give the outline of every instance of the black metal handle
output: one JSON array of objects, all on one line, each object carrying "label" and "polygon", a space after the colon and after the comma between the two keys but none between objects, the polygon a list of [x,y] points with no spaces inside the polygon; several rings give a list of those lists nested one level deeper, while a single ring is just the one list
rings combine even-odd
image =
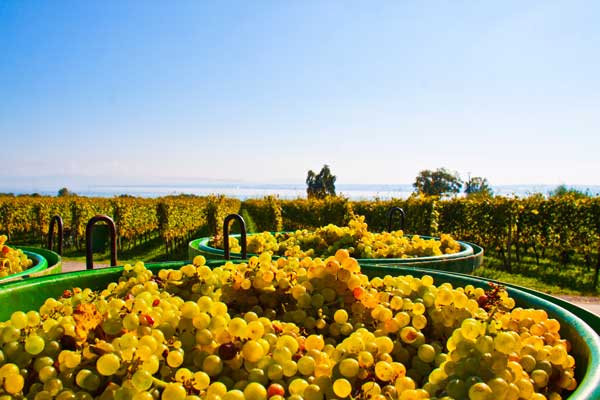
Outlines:
[{"label": "black metal handle", "polygon": [[109,216],[105,215],[96,215],[89,220],[86,227],[86,269],[89,270],[93,269],[92,235],[93,227],[97,222],[102,221],[106,222],[109,227],[110,237],[111,266],[117,266],[116,232],[116,227],[114,221]]},{"label": "black metal handle", "polygon": [[399,213],[401,218],[401,222],[400,229],[404,231],[405,217],[405,213],[403,209],[399,207],[395,206],[389,209],[387,214],[388,216],[388,231],[391,232],[392,230],[392,220],[395,213]]},{"label": "black metal handle", "polygon": [[58,247],[58,254],[62,257],[63,249],[63,245],[64,229],[63,222],[62,218],[58,215],[54,215],[51,220],[49,225],[49,229],[47,239],[47,248],[52,251],[53,247],[54,228],[55,224],[57,225]]},{"label": "black metal handle", "polygon": [[230,221],[234,219],[238,221],[240,225],[241,231],[241,239],[242,255],[242,259],[247,259],[247,244],[246,225],[244,220],[242,216],[238,214],[231,214],[225,217],[223,227],[223,242],[225,256],[225,260],[230,260],[229,237],[229,225]]}]

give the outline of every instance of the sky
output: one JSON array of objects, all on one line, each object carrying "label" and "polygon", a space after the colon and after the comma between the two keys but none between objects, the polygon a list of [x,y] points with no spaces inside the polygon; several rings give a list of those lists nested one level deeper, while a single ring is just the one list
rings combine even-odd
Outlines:
[{"label": "sky", "polygon": [[326,163],[341,183],[412,183],[420,170],[446,168],[463,177],[482,176],[494,185],[513,184],[600,185],[600,2],[596,1],[358,1],[125,1],[1,0],[0,15],[0,186],[44,180],[64,186],[78,182],[117,184],[232,182],[289,183],[304,182],[309,169],[317,171]]}]

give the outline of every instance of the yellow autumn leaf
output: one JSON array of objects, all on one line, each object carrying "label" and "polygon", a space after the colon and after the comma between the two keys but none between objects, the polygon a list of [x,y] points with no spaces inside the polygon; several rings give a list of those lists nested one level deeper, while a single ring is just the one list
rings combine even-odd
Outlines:
[{"label": "yellow autumn leaf", "polygon": [[83,340],[87,339],[89,332],[94,330],[102,321],[102,316],[94,304],[86,303],[82,303],[75,308],[73,312],[73,317],[76,323],[75,330],[77,335],[79,339]]}]

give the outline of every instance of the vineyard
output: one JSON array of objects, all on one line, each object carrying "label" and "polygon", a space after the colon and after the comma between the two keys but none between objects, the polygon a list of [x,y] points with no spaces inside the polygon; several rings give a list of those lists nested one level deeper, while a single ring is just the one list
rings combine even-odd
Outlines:
[{"label": "vineyard", "polygon": [[[540,196],[521,198],[496,197],[485,199],[470,199],[460,198],[440,201],[434,198],[413,198],[388,201],[350,201],[344,198],[332,197],[321,200],[282,200],[272,197],[242,201],[221,196],[173,196],[151,199],[125,196],[108,199],[79,197],[2,196],[0,200],[0,233],[8,236],[11,243],[44,244],[52,215],[60,215],[64,221],[66,248],[83,248],[86,222],[95,214],[105,214],[113,218],[117,226],[118,244],[121,249],[134,247],[151,239],[160,239],[167,254],[186,245],[189,240],[203,236],[221,236],[223,218],[230,213],[241,213],[251,228],[257,232],[291,230],[319,227],[328,224],[344,225],[353,213],[365,216],[371,231],[387,231],[389,221],[386,214],[391,206],[400,206],[406,212],[405,233],[436,236],[446,232],[461,240],[477,243],[485,248],[486,255],[498,260],[497,268],[509,272],[521,272],[542,277],[549,268],[552,274],[596,291],[600,266],[600,198],[577,198],[566,196],[550,199]],[[393,229],[400,229],[395,220]]]}]

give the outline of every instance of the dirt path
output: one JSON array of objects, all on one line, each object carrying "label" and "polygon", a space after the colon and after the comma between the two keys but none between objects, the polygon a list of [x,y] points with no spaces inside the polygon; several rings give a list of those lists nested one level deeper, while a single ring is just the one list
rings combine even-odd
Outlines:
[{"label": "dirt path", "polygon": [[[67,272],[82,271],[86,269],[86,264],[85,262],[75,261],[64,261],[63,259],[62,264],[62,272]],[[94,263],[94,268],[99,268],[106,267],[109,265],[107,264],[102,264]]]}]

